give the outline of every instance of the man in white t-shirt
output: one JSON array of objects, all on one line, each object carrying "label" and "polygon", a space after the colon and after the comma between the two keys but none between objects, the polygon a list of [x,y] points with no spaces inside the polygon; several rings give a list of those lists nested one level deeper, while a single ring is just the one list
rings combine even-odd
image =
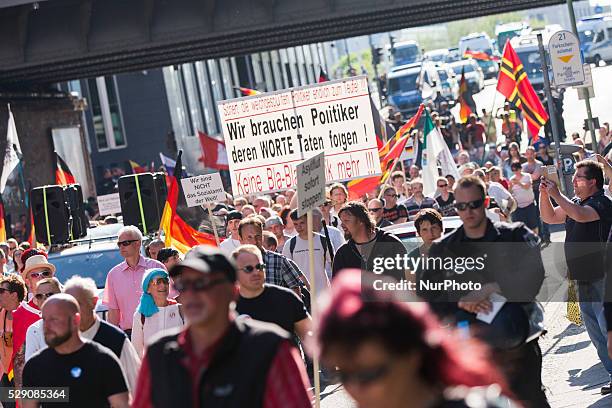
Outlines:
[{"label": "man in white t-shirt", "polygon": [[[298,217],[296,208],[290,214],[290,218],[292,219],[297,235],[287,240],[284,246],[282,254],[296,263],[301,271],[310,279],[310,260],[308,248],[308,239],[307,216]],[[313,235],[313,240],[315,267],[315,278],[317,294],[329,286],[329,276],[331,276],[331,257],[327,248],[326,238],[315,232]],[[313,282],[310,282],[312,287]]]},{"label": "man in white t-shirt", "polygon": [[237,238],[239,237],[238,228],[240,222],[243,218],[243,214],[239,211],[234,210],[227,213],[226,218],[226,238],[219,246],[222,251],[229,256],[241,245],[240,242]]}]

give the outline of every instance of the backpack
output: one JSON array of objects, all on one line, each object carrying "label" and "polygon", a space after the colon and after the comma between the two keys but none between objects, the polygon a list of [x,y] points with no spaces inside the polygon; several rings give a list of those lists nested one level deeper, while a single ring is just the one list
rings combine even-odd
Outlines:
[{"label": "backpack", "polygon": [[[320,241],[324,251],[324,263],[327,256],[328,246],[328,240],[322,235],[318,234],[316,235],[319,235]],[[289,248],[291,256],[292,260],[293,259],[294,253],[295,248],[297,244],[297,240],[296,236],[293,236],[289,241]]]}]

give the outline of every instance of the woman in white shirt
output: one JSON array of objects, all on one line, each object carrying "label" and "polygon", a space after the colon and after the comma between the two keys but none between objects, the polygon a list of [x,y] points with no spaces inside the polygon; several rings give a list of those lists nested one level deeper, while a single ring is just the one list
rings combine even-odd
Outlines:
[{"label": "woman in white shirt", "polygon": [[169,298],[169,275],[165,270],[158,268],[146,270],[142,283],[143,293],[133,319],[132,333],[131,340],[139,356],[142,358],[146,347],[151,338],[158,333],[164,330],[182,326],[183,322],[182,313],[179,304],[174,300]]}]

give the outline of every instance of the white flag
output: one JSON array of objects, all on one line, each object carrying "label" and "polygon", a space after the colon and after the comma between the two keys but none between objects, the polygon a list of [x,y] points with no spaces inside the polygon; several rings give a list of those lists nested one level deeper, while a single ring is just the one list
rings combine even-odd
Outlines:
[{"label": "white flag", "polygon": [[459,177],[456,166],[449,149],[440,133],[433,123],[428,112],[427,112],[424,125],[424,132],[425,136],[422,157],[422,168],[423,190],[423,195],[433,197],[436,191],[437,184],[437,178],[439,177],[438,166],[439,161],[443,177],[451,173],[457,180]]},{"label": "white flag", "polygon": [[4,191],[8,179],[10,175],[19,164],[19,156],[21,156],[21,152],[20,145],[16,129],[14,118],[9,106],[8,108],[9,112],[9,117],[7,129],[7,140],[3,163],[2,173],[0,179],[0,193]]}]

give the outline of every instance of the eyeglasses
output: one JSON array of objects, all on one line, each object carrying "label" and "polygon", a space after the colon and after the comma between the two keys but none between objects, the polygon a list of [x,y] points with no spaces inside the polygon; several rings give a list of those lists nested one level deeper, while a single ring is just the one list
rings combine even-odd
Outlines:
[{"label": "eyeglasses", "polygon": [[381,208],[371,208],[370,207],[369,212],[377,212],[383,209]]},{"label": "eyeglasses", "polygon": [[387,375],[390,371],[390,364],[388,363],[376,367],[360,370],[352,373],[344,372],[338,370],[336,375],[340,381],[344,384],[351,383],[356,383],[362,386],[368,385],[380,380]]},{"label": "eyeglasses", "polygon": [[242,268],[239,269],[243,270],[243,271],[248,274],[252,273],[255,269],[262,271],[265,269],[265,264],[259,263],[255,265],[248,265]]},{"label": "eyeglasses", "polygon": [[192,280],[179,280],[175,282],[174,287],[179,293],[184,293],[191,289],[196,292],[206,291],[217,285],[229,282],[229,280],[225,278],[220,278],[213,280],[204,279]]},{"label": "eyeglasses", "polygon": [[44,270],[40,272],[33,272],[28,275],[32,278],[46,277],[50,277],[52,273],[51,272],[50,270]]},{"label": "eyeglasses", "polygon": [[121,241],[117,242],[117,246],[120,247],[126,247],[130,245],[135,242],[139,242],[139,240],[123,240],[125,241]]},{"label": "eyeglasses", "polygon": [[586,176],[574,174],[573,178],[580,178],[588,180],[592,179],[591,178]]},{"label": "eyeglasses", "polygon": [[35,298],[40,301],[40,300],[49,298],[55,294],[54,292],[49,292],[51,293],[39,293],[35,295]]},{"label": "eyeglasses", "polygon": [[480,200],[476,200],[468,202],[457,202],[453,205],[457,211],[464,211],[469,208],[470,209],[477,209],[483,206],[485,199],[478,199]]},{"label": "eyeglasses", "polygon": [[399,195],[397,194],[389,194],[385,193],[384,196],[387,197],[392,197],[399,198]]},{"label": "eyeglasses", "polygon": [[327,200],[329,201],[325,201],[322,205],[323,206],[330,206],[332,204],[331,200]]},{"label": "eyeglasses", "polygon": [[436,186],[439,188],[447,187],[449,185],[447,184],[440,184]]},{"label": "eyeglasses", "polygon": [[169,285],[169,279],[167,278],[161,277],[152,281],[152,284],[156,286],[162,285]]}]

